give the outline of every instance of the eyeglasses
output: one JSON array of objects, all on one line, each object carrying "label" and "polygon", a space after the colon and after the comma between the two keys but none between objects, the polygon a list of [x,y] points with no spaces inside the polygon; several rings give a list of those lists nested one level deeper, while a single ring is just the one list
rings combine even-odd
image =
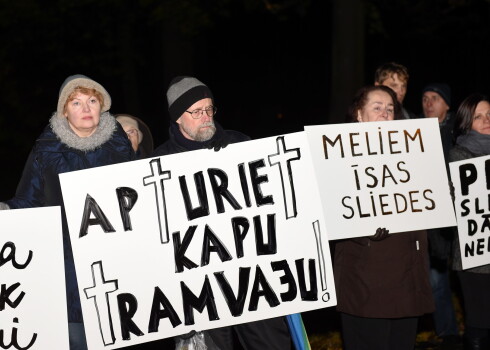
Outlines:
[{"label": "eyeglasses", "polygon": [[190,116],[194,119],[200,119],[203,115],[204,112],[206,112],[206,115],[211,118],[212,116],[213,118],[217,111],[217,107],[213,106],[209,106],[203,109],[198,109],[191,111],[184,111],[192,115]]}]

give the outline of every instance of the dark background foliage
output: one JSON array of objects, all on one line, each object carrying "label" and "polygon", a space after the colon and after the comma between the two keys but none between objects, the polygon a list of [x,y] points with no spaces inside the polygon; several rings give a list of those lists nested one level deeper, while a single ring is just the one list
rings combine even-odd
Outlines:
[{"label": "dark background foliage", "polygon": [[449,83],[453,90],[453,110],[468,93],[475,91],[487,92],[490,75],[488,67],[490,2],[486,0],[160,0],[86,0],[70,1],[0,0],[0,155],[2,162],[0,200],[13,195],[28,153],[56,107],[59,89],[66,76],[82,73],[101,83],[113,98],[112,113],[130,113],[141,118],[151,127],[156,145],[166,141],[168,122],[165,92],[171,79],[178,75],[194,75],[213,89],[219,111],[218,119],[226,128],[240,130],[255,138],[302,130],[304,125],[341,122],[348,102],[360,85],[371,84],[376,66],[386,61],[396,61],[409,67],[410,81],[405,105],[416,114],[420,112],[420,92],[425,84],[436,81]]}]

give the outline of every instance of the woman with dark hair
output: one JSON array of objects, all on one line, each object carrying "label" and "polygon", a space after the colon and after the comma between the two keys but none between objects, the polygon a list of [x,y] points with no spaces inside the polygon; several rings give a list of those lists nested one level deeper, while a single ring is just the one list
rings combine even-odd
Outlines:
[{"label": "woman with dark hair", "polygon": [[[381,85],[373,86],[375,85],[362,87],[355,95],[351,104],[348,108],[346,118],[346,122],[359,122],[374,121],[397,120],[402,119],[401,106],[396,99],[396,95],[391,88]],[[385,113],[380,113],[383,103],[383,101],[387,109]],[[370,108],[373,111],[369,111]]]},{"label": "woman with dark hair", "polygon": [[[490,301],[489,297],[490,287],[490,264],[468,269],[463,271],[459,243],[457,236],[454,243],[453,258],[453,269],[457,271],[461,285],[464,302],[465,314],[465,349],[489,349],[490,324]],[[490,101],[487,96],[480,94],[472,94],[465,99],[459,107],[456,116],[454,134],[457,142],[448,155],[451,162],[473,158],[490,154]]]},{"label": "woman with dark hair", "polygon": [[[429,279],[427,241],[426,231],[418,231],[399,233],[388,235],[386,228],[378,228],[375,235],[338,241],[335,245],[334,262],[334,274],[337,293],[337,309],[341,315],[344,346],[346,350],[370,349],[383,350],[413,350],[415,345],[418,317],[425,313],[433,312],[434,307]],[[347,121],[354,122],[389,121],[401,118],[401,108],[392,89],[384,86],[367,86],[359,90],[348,110]]]}]

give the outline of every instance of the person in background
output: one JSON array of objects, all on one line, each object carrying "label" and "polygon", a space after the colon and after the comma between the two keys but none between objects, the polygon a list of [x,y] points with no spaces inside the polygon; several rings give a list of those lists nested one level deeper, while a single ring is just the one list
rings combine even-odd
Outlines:
[{"label": "person in background", "polygon": [[450,110],[451,102],[451,89],[447,84],[439,83],[433,83],[424,87],[422,91],[422,108],[423,112],[422,117],[429,118],[437,118],[439,124],[444,154],[446,162],[448,161],[448,154],[453,145],[453,141],[454,115]]},{"label": "person in background", "polygon": [[397,99],[401,106],[401,110],[403,118],[408,119],[416,118],[415,114],[408,111],[403,107],[403,102],[405,98],[407,91],[409,78],[408,69],[404,66],[400,64],[393,62],[388,62],[390,63],[385,63],[379,66],[376,70],[374,78],[374,85],[382,85],[386,86],[390,88],[396,93]]},{"label": "person in background", "polygon": [[[429,268],[426,231],[417,231],[397,233],[390,235],[385,228],[378,228],[374,235],[337,241],[335,247],[333,268],[337,295],[337,310],[340,312],[344,345],[345,350],[413,350],[415,345],[418,320],[419,316],[433,311],[434,307],[428,273]],[[401,107],[393,90],[383,85],[362,87],[358,92],[348,110],[348,119],[352,122],[390,121],[401,118]]]},{"label": "person in background", "polygon": [[127,135],[136,154],[138,158],[144,158],[150,155],[153,150],[153,138],[149,128],[142,120],[134,116],[127,114],[116,114],[116,119],[122,126]]},{"label": "person in background", "polygon": [[[456,234],[454,243],[453,256],[453,269],[457,271],[462,289],[465,313],[465,331],[464,335],[465,349],[476,350],[489,349],[490,323],[490,301],[489,297],[490,287],[490,264],[468,269],[463,271],[458,237]],[[456,114],[454,132],[456,143],[449,153],[449,160],[453,162],[477,157],[490,155],[490,99],[484,95],[476,93],[469,96],[461,103]]]},{"label": "person in background", "polygon": [[[433,317],[436,335],[440,338],[443,347],[447,349],[456,349],[461,346],[462,339],[459,333],[452,297],[449,269],[449,259],[451,255],[451,249],[454,233],[453,229],[449,227],[443,228],[436,228],[428,230],[430,265],[430,280],[436,307]],[[428,118],[437,118],[439,125],[443,151],[445,160],[447,166],[449,159],[449,152],[453,145],[453,131],[455,118],[453,114],[450,110],[451,100],[451,89],[447,84],[439,83],[433,83],[424,87],[422,91],[422,101],[423,117]]]},{"label": "person in background", "polygon": [[[207,148],[217,150],[230,144],[250,140],[248,136],[238,131],[226,130],[216,121],[215,116],[217,110],[212,92],[207,86],[194,77],[178,76],[172,80],[167,91],[167,97],[170,118],[169,139],[152,152],[152,157],[156,157],[171,154]],[[203,333],[212,338],[211,347],[217,346],[219,350],[228,350],[239,349],[238,344],[245,350],[287,350],[292,348],[292,342],[288,327],[284,318],[280,317],[265,320],[208,330]]]},{"label": "person in background", "polygon": [[0,203],[0,209],[10,209],[52,206],[61,206],[62,212],[64,257],[69,330],[70,350],[86,350],[87,348],[77,282],[69,234],[64,210],[60,183],[58,174],[133,160],[135,156],[125,132],[112,115],[108,112],[111,106],[111,97],[101,84],[83,75],[72,75],[65,80],[60,88],[56,112],[51,117],[48,125],[37,139],[27,161],[14,198]]}]

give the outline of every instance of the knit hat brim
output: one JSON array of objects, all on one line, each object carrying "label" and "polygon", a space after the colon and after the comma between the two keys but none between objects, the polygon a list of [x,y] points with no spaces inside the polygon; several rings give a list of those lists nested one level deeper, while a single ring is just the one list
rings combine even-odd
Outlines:
[{"label": "knit hat brim", "polygon": [[78,74],[76,75],[70,76],[65,80],[60,89],[58,102],[57,109],[57,114],[60,118],[64,116],[63,110],[66,102],[71,93],[78,87],[82,87],[90,89],[94,89],[100,93],[101,93],[104,99],[102,108],[101,113],[105,112],[109,110],[111,106],[111,98],[109,94],[102,85],[91,79],[83,75]]},{"label": "knit hat brim", "polygon": [[195,103],[203,99],[209,98],[213,100],[212,94],[208,87],[204,85],[200,85],[194,87],[187,91],[178,98],[174,102],[169,108],[169,112],[171,120],[177,121],[186,110]]}]

